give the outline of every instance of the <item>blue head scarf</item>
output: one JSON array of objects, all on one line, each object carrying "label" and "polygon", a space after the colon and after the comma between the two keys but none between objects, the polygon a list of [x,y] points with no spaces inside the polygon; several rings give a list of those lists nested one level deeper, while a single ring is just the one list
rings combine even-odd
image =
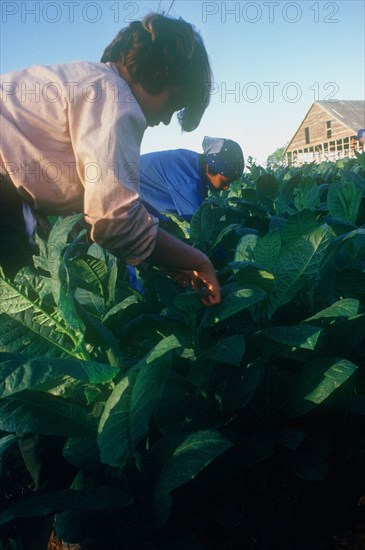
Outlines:
[{"label": "blue head scarf", "polygon": [[205,136],[202,145],[205,156],[205,162],[208,166],[209,172],[213,174],[219,173],[227,177],[230,182],[240,178],[244,169],[244,158],[242,150],[238,143],[230,139],[216,138]]}]

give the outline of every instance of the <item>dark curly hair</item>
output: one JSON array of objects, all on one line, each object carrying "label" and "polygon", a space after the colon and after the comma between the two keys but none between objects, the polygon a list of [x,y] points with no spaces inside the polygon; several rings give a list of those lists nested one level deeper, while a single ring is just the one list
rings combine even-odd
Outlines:
[{"label": "dark curly hair", "polygon": [[184,106],[178,113],[178,119],[182,129],[186,131],[193,131],[198,126],[210,99],[209,92],[209,86],[212,81],[211,69],[207,53],[201,37],[192,25],[181,19],[175,19],[159,14],[153,13],[148,15],[141,21],[134,21],[126,28],[121,30],[115,38],[106,48],[100,62],[119,62],[126,68],[132,81],[136,83],[140,83],[147,92],[153,95],[158,94],[169,85],[178,86],[182,91],[181,99]]}]

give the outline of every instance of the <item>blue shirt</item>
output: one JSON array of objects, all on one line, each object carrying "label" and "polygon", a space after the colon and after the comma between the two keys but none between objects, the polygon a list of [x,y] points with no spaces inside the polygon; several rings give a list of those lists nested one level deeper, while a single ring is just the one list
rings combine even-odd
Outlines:
[{"label": "blue shirt", "polygon": [[149,153],[140,156],[140,193],[145,206],[153,213],[176,213],[189,221],[193,215],[202,203],[207,194],[207,187],[204,180],[204,169],[199,160],[199,153],[184,149],[178,149]]}]

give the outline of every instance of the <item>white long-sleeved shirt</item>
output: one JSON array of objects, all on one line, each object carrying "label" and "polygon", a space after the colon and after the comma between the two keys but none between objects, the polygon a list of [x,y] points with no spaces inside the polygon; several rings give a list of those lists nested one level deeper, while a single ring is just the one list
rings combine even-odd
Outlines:
[{"label": "white long-sleeved shirt", "polygon": [[75,62],[51,66],[33,66],[26,69],[3,74],[1,79],[0,150],[0,171],[9,177],[27,203],[35,210],[43,213],[65,215],[83,211],[86,220],[91,226],[91,236],[93,240],[134,266],[140,263],[152,253],[158,228],[158,220],[149,214],[140,201],[139,188],[139,165],[140,145],[146,126],[145,116],[127,84],[120,76],[114,63]]}]

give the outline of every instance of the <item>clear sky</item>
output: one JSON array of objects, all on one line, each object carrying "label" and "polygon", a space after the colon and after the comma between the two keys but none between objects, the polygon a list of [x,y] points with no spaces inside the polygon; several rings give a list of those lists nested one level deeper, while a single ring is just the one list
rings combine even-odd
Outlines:
[{"label": "clear sky", "polygon": [[181,17],[194,24],[201,33],[210,57],[214,75],[214,82],[211,87],[211,102],[198,129],[191,133],[182,133],[175,119],[168,127],[162,126],[146,130],[142,146],[142,152],[183,147],[200,151],[203,136],[228,137],[241,143],[246,158],[252,156],[257,162],[264,163],[268,155],[290,140],[312,103],[317,100],[364,99],[365,79],[364,37],[365,5],[364,0],[326,1],[246,1],[150,0],[134,1],[96,0],[11,1],[1,0],[1,73],[35,64],[50,64],[78,60],[99,60],[105,47],[122,27],[152,11],[163,12],[175,17]]}]

